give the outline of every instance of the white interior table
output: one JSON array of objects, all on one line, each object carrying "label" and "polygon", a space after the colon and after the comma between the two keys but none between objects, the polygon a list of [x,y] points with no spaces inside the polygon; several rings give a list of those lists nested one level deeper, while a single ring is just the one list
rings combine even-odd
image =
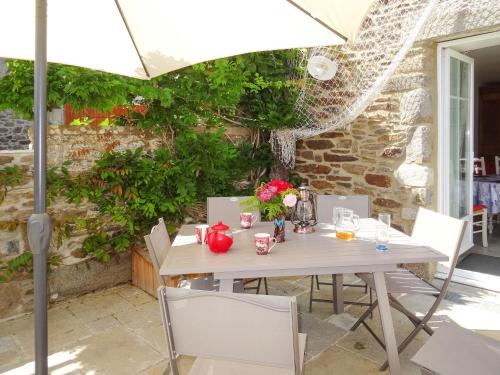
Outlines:
[{"label": "white interior table", "polygon": [[[232,291],[234,279],[248,278],[295,276],[320,274],[337,274],[365,272],[373,272],[390,369],[392,374],[401,374],[399,359],[385,281],[384,272],[395,270],[400,263],[418,263],[448,261],[447,256],[433,249],[418,244],[408,236],[391,228],[390,250],[381,254],[375,250],[375,235],[376,219],[361,219],[361,228],[356,234],[356,239],[349,241],[337,240],[332,226],[328,224],[320,224],[316,226],[316,233],[300,234],[293,233],[291,224],[287,223],[286,241],[275,246],[268,255],[256,255],[254,248],[254,234],[260,232],[273,233],[273,224],[268,222],[257,223],[250,229],[233,229],[234,241],[232,248],[226,254],[214,254],[204,245],[197,244],[194,229],[195,225],[184,225],[175,239],[169,252],[160,270],[160,274],[166,276],[197,273],[213,273],[215,279],[220,279],[220,291]],[[336,298],[342,300],[341,286]]]}]

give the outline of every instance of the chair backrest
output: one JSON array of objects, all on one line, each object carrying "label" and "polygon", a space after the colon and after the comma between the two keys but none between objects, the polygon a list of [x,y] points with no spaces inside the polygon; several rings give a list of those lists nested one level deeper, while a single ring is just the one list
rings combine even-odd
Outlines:
[{"label": "chair backrest", "polygon": [[152,228],[151,233],[145,236],[144,237],[153,266],[156,272],[159,283],[159,285],[165,285],[164,279],[160,275],[160,268],[167,254],[171,247],[171,242],[163,218],[160,218],[158,224]]},{"label": "chair backrest", "polygon": [[461,220],[448,216],[423,208],[419,208],[412,234],[412,238],[422,245],[428,246],[448,256],[450,261],[442,263],[449,268],[449,274],[447,279],[450,279],[454,271],[457,262],[462,241],[465,231],[467,225],[466,221]]},{"label": "chair backrest", "polygon": [[[207,198],[207,221],[209,225],[214,225],[220,220],[230,227],[238,227],[240,224],[240,213],[246,211],[239,203],[251,197],[245,196],[240,196],[238,197],[211,197]],[[258,210],[256,211],[250,211],[256,215],[256,222],[260,222],[260,214]]]},{"label": "chair backrest", "polygon": [[475,158],[473,159],[474,167],[474,174],[476,175],[480,175],[485,176],[486,174],[485,158],[483,157],[479,157],[481,158]]},{"label": "chair backrest", "polygon": [[496,175],[500,175],[500,156],[495,156],[495,173]]},{"label": "chair backrest", "polygon": [[290,374],[300,374],[300,362],[298,342],[297,307],[295,297],[273,296],[216,292],[160,287],[158,293],[169,348],[177,354],[190,355],[205,358],[247,363],[271,367],[290,369]]},{"label": "chair backrest", "polygon": [[317,200],[317,211],[318,221],[330,223],[332,221],[333,211],[333,207],[341,207],[353,210],[355,214],[363,218],[370,217],[370,197],[367,195],[354,195],[350,196],[332,195],[318,195]]}]

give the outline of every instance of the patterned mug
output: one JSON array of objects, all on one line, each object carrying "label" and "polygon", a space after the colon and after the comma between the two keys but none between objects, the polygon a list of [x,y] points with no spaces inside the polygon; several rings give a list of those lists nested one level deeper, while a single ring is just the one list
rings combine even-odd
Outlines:
[{"label": "patterned mug", "polygon": [[198,245],[199,244],[206,244],[207,242],[207,235],[209,227],[209,225],[205,224],[201,224],[203,225],[197,225],[195,228],[195,232]]},{"label": "patterned mug", "polygon": [[254,223],[256,222],[257,218],[255,214],[247,212],[242,212],[244,213],[240,213],[240,224],[242,228],[247,229],[251,228]]},{"label": "patterned mug", "polygon": [[[271,235],[267,233],[257,233],[254,235],[255,249],[256,253],[259,255],[264,255],[269,254],[271,250],[277,243],[275,239],[276,238],[271,237]],[[274,242],[273,246],[270,242]]]}]

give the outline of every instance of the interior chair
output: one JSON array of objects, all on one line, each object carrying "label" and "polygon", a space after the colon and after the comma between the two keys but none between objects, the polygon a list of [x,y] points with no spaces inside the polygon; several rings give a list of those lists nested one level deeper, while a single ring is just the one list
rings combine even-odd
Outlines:
[{"label": "interior chair", "polygon": [[[449,260],[446,264],[450,270],[440,290],[407,269],[402,268],[385,273],[385,278],[390,305],[405,315],[415,327],[398,347],[398,353],[402,352],[422,329],[430,335],[434,332],[427,324],[438,307],[441,301],[446,295],[459,255],[460,248],[467,224],[463,221],[422,208],[419,208],[411,237],[418,243],[432,248],[448,256]],[[392,294],[421,294],[435,296],[437,298],[423,318],[419,318],[407,309],[395,298]],[[378,305],[377,299],[362,315],[350,330],[355,331],[360,325],[364,325],[377,342],[385,349],[384,343],[376,334],[366,322],[367,318]],[[356,275],[364,280],[371,289],[375,289],[374,276],[368,272]],[[386,360],[379,370],[384,371],[388,365]]]},{"label": "interior chair", "polygon": [[[163,286],[167,286],[167,279],[160,275],[160,268],[171,247],[171,242],[163,218],[160,218],[158,224],[152,228],[151,233],[145,236],[144,237],[149,254],[158,279],[158,285]],[[219,290],[219,281],[210,276],[198,277],[201,275],[190,275],[188,276],[184,276],[175,282],[173,286],[180,288],[186,288],[190,289],[215,291]],[[235,282],[233,291],[241,293],[243,292],[243,286],[241,282]]]},{"label": "interior chair", "polygon": [[479,204],[474,206],[473,207],[473,234],[480,233],[482,234],[482,247],[488,247],[488,238],[487,240],[488,232],[488,219],[487,206]]},{"label": "interior chair", "polygon": [[472,332],[454,324],[447,324],[440,327],[435,333],[410,360],[421,367],[421,375],[467,375],[471,374],[492,375],[496,375],[499,373],[500,355],[500,342],[489,337]]},{"label": "interior chair", "polygon": [[[215,225],[219,220],[221,221],[230,227],[235,228],[240,228],[240,213],[243,212],[243,207],[241,206],[241,202],[251,197],[247,196],[240,196],[238,197],[207,197],[207,221],[209,225]],[[244,280],[244,287],[246,291],[255,290],[259,295],[262,282],[264,282],[265,294],[268,294],[267,278],[253,278]],[[255,215],[256,223],[260,222],[260,212],[258,211],[250,211]],[[250,286],[248,285],[257,282],[257,286]]]},{"label": "interior chair", "polygon": [[[366,195],[340,196],[339,195],[317,195],[317,214],[318,222],[331,223],[333,214],[333,207],[341,207],[353,210],[355,214],[363,218],[370,217],[370,197]],[[328,282],[320,281],[318,275],[312,275],[311,279],[309,307],[309,312],[312,312],[312,302],[334,303],[334,296],[333,296],[336,286],[335,275],[332,275],[332,283]],[[316,289],[320,290],[320,285],[327,285],[332,286],[332,299],[326,299],[314,298],[314,280],[316,283]],[[370,289],[370,304],[362,302],[344,301],[345,304],[360,305],[371,305],[372,298]],[[365,294],[367,291],[367,284],[343,284],[343,286],[356,287],[361,287],[365,289]]]},{"label": "interior chair", "polygon": [[165,287],[159,287],[158,293],[172,375],[179,375],[176,360],[178,355],[187,355],[197,357],[189,372],[190,375],[205,375],[209,374],[222,375],[301,375],[303,366],[306,335],[298,332],[297,304],[296,297],[271,296],[187,290]]},{"label": "interior chair", "polygon": [[483,176],[487,175],[486,174],[486,170],[485,159],[484,157],[476,158],[476,156],[473,160],[474,168],[474,175]]},{"label": "interior chair", "polygon": [[495,173],[496,175],[500,175],[500,156],[495,156]]}]

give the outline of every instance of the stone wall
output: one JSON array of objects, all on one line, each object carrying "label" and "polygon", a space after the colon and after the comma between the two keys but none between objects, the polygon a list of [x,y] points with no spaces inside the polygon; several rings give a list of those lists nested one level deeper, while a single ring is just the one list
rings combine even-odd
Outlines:
[{"label": "stone wall", "polygon": [[28,135],[28,129],[32,127],[32,122],[21,118],[14,115],[12,111],[8,110],[9,111],[0,111],[0,150],[27,150],[31,142]]},{"label": "stone wall", "polygon": [[[25,150],[29,148],[30,142],[28,135],[28,129],[32,126],[32,122],[14,115],[12,111],[8,110],[9,111],[0,111],[0,150]],[[0,59],[0,80],[7,72],[7,70],[4,59]]]},{"label": "stone wall", "polygon": [[[83,231],[73,232],[70,238],[63,236],[61,226],[54,225],[49,253],[62,255],[62,264],[49,274],[49,284],[51,301],[129,281],[131,276],[130,253],[126,252],[114,258],[107,266],[90,258],[82,258],[79,251],[87,233]],[[156,148],[161,141],[150,132],[133,128],[119,127],[113,128],[61,126],[49,126],[47,143],[49,167],[59,165],[66,160],[74,161],[69,168],[71,173],[78,173],[89,169],[104,150],[115,150],[134,149],[140,146],[147,150]],[[24,172],[25,178],[22,184],[8,191],[0,205],[0,260],[5,261],[15,257],[29,249],[27,240],[26,221],[33,210],[33,153],[29,151],[2,151],[0,155],[0,167],[17,166]],[[33,285],[29,275],[17,275],[14,280],[7,283],[0,283],[0,319],[32,310]],[[72,217],[88,217],[96,214],[96,210],[92,205],[84,204],[77,207],[61,200],[51,204],[48,210],[56,224]]]},{"label": "stone wall", "polygon": [[408,55],[381,95],[351,124],[349,130],[333,131],[305,140],[298,145],[296,171],[307,180],[314,189],[321,193],[346,195],[355,194],[366,194],[371,197],[373,214],[380,212],[392,212],[394,225],[406,232],[410,231],[418,206],[433,206],[434,185],[433,142],[436,132],[433,114],[433,94],[435,59],[435,44],[431,42],[420,42]]},{"label": "stone wall", "polygon": [[[54,225],[49,253],[62,255],[62,264],[49,274],[49,285],[51,301],[126,282],[131,278],[130,252],[126,252],[114,257],[109,264],[105,265],[88,257],[83,259],[80,251],[82,243],[88,235],[85,230],[73,230],[70,239],[63,235],[63,229],[59,224],[77,217],[91,217],[98,214],[96,208],[92,204],[71,205],[61,199],[50,204],[48,211],[52,218]],[[71,126],[53,125],[48,128],[48,166],[59,166],[66,160],[72,161],[68,168],[71,173],[76,174],[89,170],[104,151],[134,149],[141,147],[147,150],[154,150],[161,144],[167,144],[171,141],[168,134],[161,138],[149,131],[126,127],[117,127],[107,128],[95,126]],[[33,151],[1,151],[0,156],[0,169],[9,166],[17,166],[23,171],[25,178],[21,185],[7,191],[4,201],[0,201],[0,262],[14,258],[29,249],[27,238],[26,221],[33,210]],[[33,287],[31,278],[26,274],[17,276],[9,283],[0,283],[0,319],[32,310]],[[236,144],[249,137],[248,130],[241,128],[228,128],[225,135]],[[199,131],[205,130],[200,126]]]}]

